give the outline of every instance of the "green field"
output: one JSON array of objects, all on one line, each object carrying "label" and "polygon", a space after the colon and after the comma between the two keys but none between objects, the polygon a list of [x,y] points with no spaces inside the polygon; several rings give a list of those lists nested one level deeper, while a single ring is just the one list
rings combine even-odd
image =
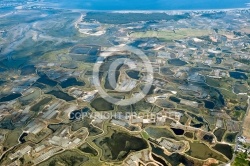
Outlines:
[{"label": "green field", "polygon": [[211,34],[211,32],[210,30],[194,29],[178,29],[180,30],[171,31],[173,30],[156,31],[152,31],[138,32],[134,32],[130,34],[130,37],[137,38],[151,38],[155,37],[164,40],[174,40],[183,39],[189,37],[194,37],[205,36]]}]

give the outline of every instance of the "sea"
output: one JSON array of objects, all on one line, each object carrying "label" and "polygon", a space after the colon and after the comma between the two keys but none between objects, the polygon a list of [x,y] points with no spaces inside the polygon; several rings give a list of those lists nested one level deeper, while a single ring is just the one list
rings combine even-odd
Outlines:
[{"label": "sea", "polygon": [[250,0],[70,0],[72,1],[66,0],[43,0],[43,1],[57,4],[58,6],[62,8],[73,9],[96,10],[200,10],[221,9],[245,8],[250,8]]}]

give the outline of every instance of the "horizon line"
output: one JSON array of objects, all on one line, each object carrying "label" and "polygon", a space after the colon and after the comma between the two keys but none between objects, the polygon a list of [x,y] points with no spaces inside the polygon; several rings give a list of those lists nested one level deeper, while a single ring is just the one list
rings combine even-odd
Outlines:
[{"label": "horizon line", "polygon": [[[170,9],[162,10],[158,9],[150,10],[140,10],[142,9],[128,10],[124,9],[118,10],[106,10],[92,9],[65,9],[67,10],[77,11],[88,12],[105,12],[122,13],[143,13],[150,12],[155,13],[172,12],[192,12],[209,11],[225,11],[242,10],[250,10],[250,5],[249,7],[241,8],[228,8],[212,9],[187,9],[183,10],[179,9]],[[64,9],[66,8],[58,8],[60,9]]]}]

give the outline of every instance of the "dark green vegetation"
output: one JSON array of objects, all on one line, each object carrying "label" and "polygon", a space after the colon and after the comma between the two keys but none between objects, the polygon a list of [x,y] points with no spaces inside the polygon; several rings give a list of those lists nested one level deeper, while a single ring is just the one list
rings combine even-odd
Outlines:
[{"label": "dark green vegetation", "polygon": [[[106,61],[101,65],[100,70],[102,72],[107,72],[105,80],[105,84],[104,85],[105,89],[112,90],[114,90],[115,89],[117,85],[115,84],[114,86],[112,83],[112,86],[110,81],[109,83],[109,77],[113,76],[116,82],[117,82],[119,77],[121,73],[120,70],[123,65],[124,64],[118,64],[118,65],[114,71],[108,71],[110,70],[109,68],[113,61],[118,59],[121,58],[126,58],[127,56],[120,55],[116,55],[114,56],[108,57]],[[101,76],[101,73],[98,74]]]},{"label": "dark green vegetation", "polygon": [[47,126],[48,128],[54,132],[60,129],[61,129],[61,127],[65,124],[60,123],[62,124],[51,124]]},{"label": "dark green vegetation", "polygon": [[202,140],[207,142],[211,144],[213,143],[214,137],[213,135],[207,134],[203,136]]},{"label": "dark green vegetation", "polygon": [[214,131],[214,135],[216,136],[217,140],[218,141],[222,141],[223,136],[226,130],[221,128],[218,128],[218,129]]},{"label": "dark green vegetation", "polygon": [[30,108],[31,111],[37,112],[41,111],[44,107],[46,105],[53,99],[49,97],[47,97],[41,100]]},{"label": "dark green vegetation", "polygon": [[145,129],[147,133],[148,133],[150,137],[157,138],[157,139],[163,137],[175,139],[175,137],[173,133],[166,128],[165,128],[149,127]]},{"label": "dark green vegetation", "polygon": [[167,20],[177,20],[189,18],[189,14],[177,15],[170,15],[163,13],[154,13],[150,14],[138,13],[120,13],[98,12],[88,12],[85,18],[84,18],[86,22],[91,22],[94,20],[95,20],[101,23],[112,24],[125,24],[133,22],[148,21],[152,21],[152,20],[156,21]]},{"label": "dark green vegetation", "polygon": [[183,114],[183,116],[181,116],[180,121],[181,124],[185,125],[186,121],[187,123],[188,117],[186,114]]},{"label": "dark green vegetation", "polygon": [[233,155],[233,151],[232,147],[226,144],[217,144],[212,148],[214,149],[226,156],[228,159],[232,159]]},{"label": "dark green vegetation", "polygon": [[49,92],[46,94],[50,94],[56,97],[57,98],[62,99],[66,101],[70,101],[75,100],[75,98],[69,95],[68,94],[61,91],[55,90],[53,90]]},{"label": "dark green vegetation", "polygon": [[[248,65],[250,65],[250,60],[245,58],[239,59],[234,58],[234,60],[242,63]],[[250,38],[250,33],[249,36]]]},{"label": "dark green vegetation", "polygon": [[91,45],[78,45],[74,47],[73,47],[70,52],[70,55],[72,59],[76,61],[80,61],[88,63],[95,63],[98,57],[97,55],[98,55],[101,49],[99,46]]},{"label": "dark green vegetation", "polygon": [[154,91],[156,87],[153,85],[151,86],[148,92],[144,92],[143,90],[145,87],[145,85],[142,85],[140,88],[140,90],[142,90],[144,94],[149,95],[155,94],[154,93]]},{"label": "dark green vegetation", "polygon": [[97,111],[106,111],[113,110],[114,108],[114,106],[110,103],[105,100],[106,99],[100,98],[99,98],[95,99],[95,100],[91,102],[91,106]]},{"label": "dark green vegetation", "polygon": [[231,143],[235,143],[235,140],[238,133],[228,133],[224,136],[226,137],[224,138],[226,142]]},{"label": "dark green vegetation", "polygon": [[201,123],[203,123],[204,122],[203,118],[192,113],[188,113],[190,112],[186,113],[193,118],[195,120]]},{"label": "dark green vegetation", "polygon": [[37,83],[35,83],[31,86],[36,87],[37,87],[41,89],[45,89],[47,86],[41,83],[35,82]]},{"label": "dark green vegetation", "polygon": [[86,55],[74,54],[70,56],[72,57],[71,58],[75,61],[89,63],[95,63],[97,61],[97,57],[99,56],[93,55]]},{"label": "dark green vegetation", "polygon": [[246,159],[248,159],[248,157],[247,153],[238,153],[236,157],[234,163],[233,161],[232,166],[249,166],[250,165],[250,161]]},{"label": "dark green vegetation", "polygon": [[14,124],[13,124],[11,119],[7,117],[4,118],[4,119],[0,121],[0,128],[5,129],[12,130],[16,129],[15,128]]},{"label": "dark green vegetation", "polygon": [[175,105],[171,102],[167,101],[164,99],[159,99],[154,103],[157,105],[164,108],[175,108]]},{"label": "dark green vegetation", "polygon": [[249,91],[247,86],[243,83],[242,84],[239,80],[239,82],[236,82],[233,88],[233,91],[237,94],[241,93],[245,93]]},{"label": "dark green vegetation", "polygon": [[71,62],[67,63],[64,63],[60,66],[67,69],[75,69],[79,66],[75,63]]},{"label": "dark green vegetation", "polygon": [[25,76],[26,75],[35,74],[36,73],[36,69],[34,65],[29,65],[27,66],[23,66],[25,67],[21,68],[21,75]]},{"label": "dark green vegetation", "polygon": [[188,138],[193,139],[194,135],[194,134],[190,132],[187,132],[183,135]]},{"label": "dark green vegetation", "polygon": [[179,59],[171,59],[167,61],[169,62],[168,63],[175,66],[183,66],[187,64],[188,63]]},{"label": "dark green vegetation", "polygon": [[175,73],[170,70],[172,68],[165,67],[161,67],[160,72],[164,75],[171,75],[171,76]]},{"label": "dark green vegetation", "polygon": [[103,154],[103,159],[106,160],[122,160],[126,158],[130,152],[137,151],[139,151],[148,147],[148,145],[146,141],[141,138],[130,135],[127,133],[120,132],[116,131],[114,131],[114,133],[110,136],[112,137],[107,137],[100,139],[100,138],[94,141],[98,146],[102,148]]},{"label": "dark green vegetation", "polygon": [[185,165],[190,166],[203,165],[203,162],[202,162],[198,160],[192,159],[194,158],[189,158],[183,155],[176,153],[173,154],[169,156],[164,153],[164,150],[152,144],[149,145],[151,145],[153,154],[155,154],[162,157],[172,165],[175,166],[182,164]]},{"label": "dark green vegetation", "polygon": [[25,106],[30,104],[34,101],[35,101],[40,97],[41,93],[41,91],[36,89],[37,90],[35,90],[27,95],[23,96],[24,97],[19,98],[19,102],[20,101],[22,106]]},{"label": "dark green vegetation", "polygon": [[101,47],[100,46],[90,45],[78,45],[74,47],[70,50],[70,53],[75,54],[82,54],[91,55],[89,56],[94,55],[98,55],[100,51]]},{"label": "dark green vegetation", "polygon": [[110,71],[107,75],[105,80],[105,84],[104,85],[105,89],[111,90],[115,90],[116,86],[117,85],[111,85],[109,81],[109,76],[114,75],[115,75],[115,78],[116,82],[117,82],[120,75],[120,71],[116,71],[118,70],[114,71]]},{"label": "dark green vegetation", "polygon": [[62,165],[61,164],[69,166],[79,166],[88,161],[89,159],[89,158],[75,151],[66,151],[52,157],[46,161],[38,165],[41,166],[57,166],[58,164]]},{"label": "dark green vegetation", "polygon": [[90,154],[94,156],[97,156],[98,154],[98,152],[87,143],[84,143],[84,144],[79,147],[79,148],[82,152]]},{"label": "dark green vegetation", "polygon": [[130,105],[128,106],[117,106],[117,110],[123,112],[130,112],[131,110],[131,106]]},{"label": "dark green vegetation", "polygon": [[170,96],[169,99],[174,102],[179,103],[180,103],[181,100],[180,99],[173,96]]},{"label": "dark green vegetation", "polygon": [[131,105],[133,112],[139,112],[143,110],[143,111],[148,112],[152,109],[153,106],[149,103],[144,100],[142,100],[138,102],[132,105]]},{"label": "dark green vegetation", "polygon": [[86,127],[87,128],[89,132],[89,136],[94,136],[98,135],[102,133],[102,129],[101,131],[100,129],[95,127],[91,124],[89,123],[91,123],[91,119],[90,119],[86,117],[84,119],[80,121],[76,121],[71,124],[71,129],[72,131],[76,131],[83,127]]},{"label": "dark green vegetation", "polygon": [[224,162],[228,161],[223,157],[223,156],[213,151],[206,145],[202,143],[194,142],[195,143],[189,142],[190,146],[190,150],[186,153],[189,155],[196,158],[200,159],[205,160],[209,158],[214,158]]},{"label": "dark green vegetation", "polygon": [[18,144],[18,142],[19,144],[18,139],[23,132],[20,128],[17,128],[15,129],[11,132],[7,134],[6,139],[4,142],[4,144],[3,144],[5,148],[9,148],[14,146]]}]

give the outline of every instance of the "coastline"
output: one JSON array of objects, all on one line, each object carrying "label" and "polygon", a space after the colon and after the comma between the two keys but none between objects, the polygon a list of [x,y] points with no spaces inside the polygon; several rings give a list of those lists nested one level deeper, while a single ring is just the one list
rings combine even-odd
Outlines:
[{"label": "coastline", "polygon": [[121,13],[157,13],[174,12],[198,12],[205,11],[203,12],[210,11],[208,12],[213,11],[217,12],[220,11],[226,11],[243,10],[250,10],[250,7],[245,7],[247,8],[229,8],[213,9],[197,9],[181,10],[170,9],[168,10],[97,10],[81,9],[71,9],[74,10],[81,10],[91,12],[91,11],[98,12],[104,12]]},{"label": "coastline", "polygon": [[[67,9],[65,10],[69,10],[77,12],[101,12],[118,13],[124,13],[122,14],[131,13],[143,13],[147,14],[156,13],[173,13],[173,14],[177,13],[181,13],[198,12],[217,12],[224,11],[224,12],[240,10],[250,10],[250,7],[245,7],[247,8],[234,8],[210,9],[197,9],[191,10],[193,9],[187,10],[99,10],[81,9]],[[61,9],[65,9],[63,8],[58,8]]]},{"label": "coastline", "polygon": [[108,9],[88,9],[87,7],[85,8],[69,7],[64,5],[60,5],[56,3],[50,2],[48,2],[44,1],[46,2],[34,3],[32,2],[28,4],[24,4],[20,6],[16,6],[19,7],[24,8],[27,6],[38,6],[42,7],[46,6],[49,8],[57,9],[61,10],[65,10],[77,12],[101,12],[120,13],[149,13],[147,14],[154,13],[174,13],[172,14],[180,13],[199,12],[213,12],[226,11],[245,10],[250,10],[250,2],[245,4],[241,6],[243,7],[239,7],[219,8],[200,8],[180,9],[153,9],[155,10],[149,9],[134,9],[130,10]]}]

